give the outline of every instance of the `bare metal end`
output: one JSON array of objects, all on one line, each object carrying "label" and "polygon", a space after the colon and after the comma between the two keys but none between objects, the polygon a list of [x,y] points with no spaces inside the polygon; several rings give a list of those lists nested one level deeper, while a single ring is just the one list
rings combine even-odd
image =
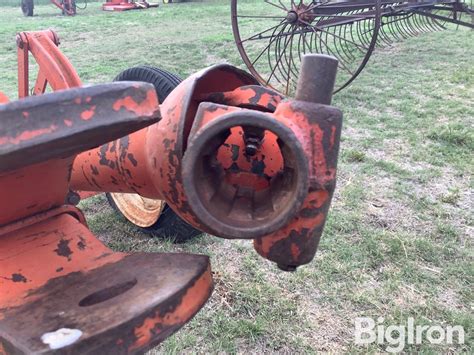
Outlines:
[{"label": "bare metal end", "polygon": [[338,64],[338,60],[332,56],[320,54],[305,54],[302,59],[302,65],[298,81],[296,96],[297,100],[330,105],[332,98],[335,82]]}]

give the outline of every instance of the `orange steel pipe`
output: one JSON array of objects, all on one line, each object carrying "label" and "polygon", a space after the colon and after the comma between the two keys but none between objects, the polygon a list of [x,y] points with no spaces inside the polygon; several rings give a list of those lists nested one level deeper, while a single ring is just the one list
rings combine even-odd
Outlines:
[{"label": "orange steel pipe", "polygon": [[[338,109],[329,106],[337,65],[333,59],[308,57],[302,72],[321,79],[320,86],[315,87],[312,81],[301,80],[297,100],[285,100],[273,91],[255,85],[254,79],[234,68],[224,65],[209,68],[187,79],[174,90],[161,106],[162,118],[160,122],[141,131],[78,156],[74,162],[71,184],[74,189],[117,192],[134,192],[150,198],[164,199],[174,211],[189,223],[202,230],[225,238],[252,238],[258,253],[275,262],[284,270],[293,270],[299,265],[307,263],[314,257],[325,222],[335,186],[336,169],[342,120],[342,114]],[[322,63],[323,69],[315,70]]]},{"label": "orange steel pipe", "polygon": [[[202,71],[189,78],[173,91],[161,106],[162,122],[80,155],[75,159],[70,186],[74,190],[105,192],[134,192],[146,197],[165,200],[172,209],[189,223],[206,232],[229,238],[255,238],[255,247],[261,255],[278,263],[281,268],[290,270],[311,260],[316,250],[324,225],[335,184],[335,175],[342,114],[330,105],[331,82],[336,74],[325,64],[325,70],[310,71],[318,67],[317,63],[304,69],[306,73],[298,86],[297,100],[284,101],[279,94],[258,86],[256,80],[244,72],[225,65],[213,67]],[[71,64],[56,46],[60,42],[53,31],[23,33],[18,36],[19,56],[19,95],[28,95],[28,52],[32,53],[41,67],[33,93],[42,93],[48,83],[56,90],[82,85]],[[226,126],[230,122],[239,122],[240,126]],[[213,157],[215,164],[204,157]],[[205,149],[211,146],[214,152]]]}]

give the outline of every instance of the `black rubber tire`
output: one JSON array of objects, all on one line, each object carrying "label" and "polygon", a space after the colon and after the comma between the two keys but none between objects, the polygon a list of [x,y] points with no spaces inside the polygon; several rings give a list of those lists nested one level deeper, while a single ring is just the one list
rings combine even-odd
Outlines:
[{"label": "black rubber tire", "polygon": [[[113,81],[141,81],[150,83],[154,85],[160,102],[162,102],[182,80],[180,77],[167,71],[151,66],[137,66],[124,71],[117,76]],[[196,229],[181,219],[170,207],[166,205],[158,220],[154,225],[145,228],[137,226],[136,227],[146,233],[158,237],[164,237],[172,239],[176,243],[182,243],[187,241],[202,234],[202,232]],[[117,207],[110,194],[106,193],[107,199],[112,208],[126,219]]]},{"label": "black rubber tire", "polygon": [[34,12],[34,0],[22,0],[21,3],[21,8],[24,15],[25,16],[29,16],[27,17],[33,16]]}]

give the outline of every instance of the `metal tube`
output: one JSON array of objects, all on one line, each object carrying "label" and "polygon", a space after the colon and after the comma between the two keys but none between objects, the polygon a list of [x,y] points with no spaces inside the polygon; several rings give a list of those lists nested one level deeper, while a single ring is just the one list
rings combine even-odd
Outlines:
[{"label": "metal tube", "polygon": [[298,81],[296,96],[297,100],[330,105],[334,88],[338,64],[338,60],[332,56],[321,54],[308,54],[303,56],[302,66]]}]

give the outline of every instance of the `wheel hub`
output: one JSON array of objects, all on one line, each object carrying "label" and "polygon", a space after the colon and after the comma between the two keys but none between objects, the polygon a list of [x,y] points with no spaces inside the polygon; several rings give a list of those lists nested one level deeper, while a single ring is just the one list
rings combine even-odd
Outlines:
[{"label": "wheel hub", "polygon": [[286,19],[290,24],[296,24],[301,27],[309,27],[316,17],[314,13],[314,7],[312,2],[307,5],[302,2],[298,4],[293,4],[291,10],[288,11]]}]

